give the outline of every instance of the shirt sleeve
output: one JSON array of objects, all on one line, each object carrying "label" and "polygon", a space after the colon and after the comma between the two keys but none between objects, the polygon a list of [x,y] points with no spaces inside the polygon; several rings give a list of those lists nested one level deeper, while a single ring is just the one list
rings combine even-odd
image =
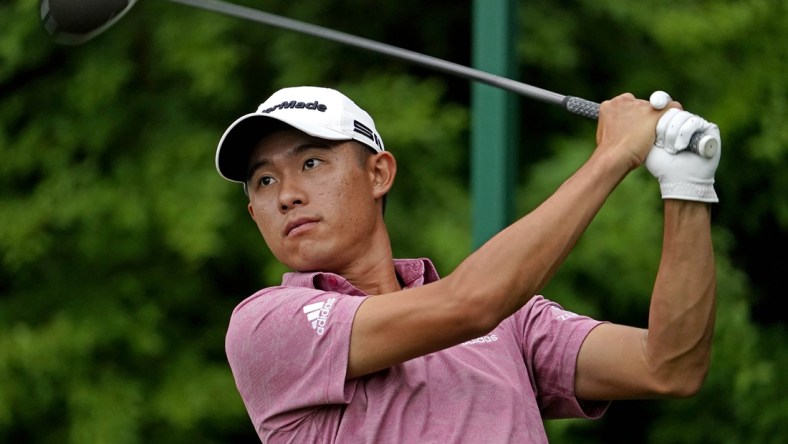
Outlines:
[{"label": "shirt sleeve", "polygon": [[580,401],[576,398],[574,388],[577,358],[581,346],[588,333],[602,322],[564,310],[561,306],[540,296],[535,296],[529,303],[515,314],[514,319],[518,324],[522,335],[521,346],[523,354],[542,417],[546,419],[575,418],[599,418],[607,409],[610,402],[598,402]]},{"label": "shirt sleeve", "polygon": [[274,287],[259,292],[246,299],[233,311],[225,340],[226,353],[237,386],[256,429],[286,429],[295,427],[307,418],[313,409],[329,404],[347,404],[352,398],[354,382],[345,382],[352,323],[356,310],[366,297],[352,296],[306,288]]}]

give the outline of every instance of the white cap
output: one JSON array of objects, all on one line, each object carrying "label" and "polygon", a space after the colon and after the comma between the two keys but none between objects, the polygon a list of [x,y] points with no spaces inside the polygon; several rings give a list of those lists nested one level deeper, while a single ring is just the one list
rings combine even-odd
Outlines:
[{"label": "white cap", "polygon": [[330,88],[301,86],[280,89],[259,106],[256,112],[244,115],[231,124],[220,140],[216,154],[216,167],[220,175],[228,180],[241,183],[246,182],[249,156],[252,149],[263,137],[279,126],[271,124],[276,120],[291,126],[312,136],[330,140],[355,140],[368,146],[376,152],[384,151],[384,146],[371,116],[343,94]]}]

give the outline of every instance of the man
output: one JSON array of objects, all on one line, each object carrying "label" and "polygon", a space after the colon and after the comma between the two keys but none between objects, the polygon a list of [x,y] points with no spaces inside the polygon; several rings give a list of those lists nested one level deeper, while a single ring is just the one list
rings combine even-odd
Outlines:
[{"label": "man", "polygon": [[[720,153],[709,159],[680,149],[697,130],[719,139],[717,127],[680,109],[675,101],[661,111],[627,93],[601,104],[596,149],[584,165],[538,208],[498,234],[441,280],[429,260],[394,260],[383,216],[384,200],[396,177],[396,161],[385,147],[371,117],[343,94],[327,88],[297,87],[278,90],[256,110],[238,119],[227,129],[217,149],[216,166],[223,178],[244,184],[249,198],[248,209],[272,253],[290,269],[280,286],[262,289],[239,304],[232,314],[226,338],[226,352],[238,389],[262,442],[417,443],[470,443],[547,442],[542,419],[571,417],[598,418],[613,399],[690,396],[700,388],[708,368],[715,307],[715,271],[710,232],[710,202],[718,201],[712,184]],[[569,312],[538,294],[554,273],[611,192],[628,173],[644,163],[659,179],[664,201],[664,240],[662,257],[652,296],[648,330],[598,321]]]}]

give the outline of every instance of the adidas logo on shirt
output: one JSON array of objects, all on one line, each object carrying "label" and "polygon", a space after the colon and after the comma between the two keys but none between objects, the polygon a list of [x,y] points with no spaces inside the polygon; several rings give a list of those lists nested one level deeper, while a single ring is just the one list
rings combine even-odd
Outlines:
[{"label": "adidas logo on shirt", "polygon": [[558,307],[550,307],[553,312],[556,316],[555,319],[557,319],[563,321],[578,316],[575,313],[557,308]]},{"label": "adidas logo on shirt", "polygon": [[331,297],[327,301],[310,304],[303,307],[303,311],[306,315],[309,322],[318,335],[323,335],[331,309],[336,301],[336,298]]},{"label": "adidas logo on shirt", "polygon": [[498,341],[498,336],[494,333],[490,333],[492,334],[487,335],[474,339],[463,342],[461,345],[467,345],[485,343],[493,342]]}]

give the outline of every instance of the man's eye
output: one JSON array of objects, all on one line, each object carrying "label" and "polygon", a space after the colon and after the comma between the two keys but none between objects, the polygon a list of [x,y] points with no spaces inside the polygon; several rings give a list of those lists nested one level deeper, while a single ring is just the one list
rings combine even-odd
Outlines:
[{"label": "man's eye", "polygon": [[264,176],[259,179],[259,184],[262,186],[266,186],[270,185],[275,182],[274,181],[273,177],[269,176]]},{"label": "man's eye", "polygon": [[314,168],[320,164],[322,163],[322,161],[318,159],[310,158],[312,159],[307,159],[304,163],[304,169],[310,169]]}]

